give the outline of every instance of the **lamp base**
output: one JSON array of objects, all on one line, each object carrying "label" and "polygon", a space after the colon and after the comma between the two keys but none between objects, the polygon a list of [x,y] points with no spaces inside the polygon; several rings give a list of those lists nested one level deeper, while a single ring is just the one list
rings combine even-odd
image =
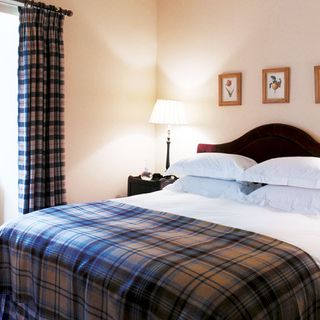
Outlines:
[{"label": "lamp base", "polygon": [[167,146],[166,162],[166,171],[169,168],[170,164],[170,136],[168,132],[167,142],[166,140]]},{"label": "lamp base", "polygon": [[171,129],[170,125],[168,125],[167,134],[167,142],[166,140],[167,146],[166,163],[166,171],[169,168],[170,164],[170,142],[171,144],[170,133],[171,133],[170,130]]}]

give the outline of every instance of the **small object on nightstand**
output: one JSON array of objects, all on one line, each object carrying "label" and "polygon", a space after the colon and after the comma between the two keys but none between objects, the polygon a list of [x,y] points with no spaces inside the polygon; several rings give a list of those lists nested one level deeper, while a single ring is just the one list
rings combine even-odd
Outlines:
[{"label": "small object on nightstand", "polygon": [[162,189],[166,186],[174,182],[174,181],[178,179],[174,176],[167,176],[163,177],[162,175],[158,173],[154,173],[152,176],[151,180],[145,180],[140,176],[129,176],[128,179],[128,196],[136,195],[139,194],[148,193],[161,190]]},{"label": "small object on nightstand", "polygon": [[149,169],[145,169],[141,174],[141,176],[140,174],[141,179],[146,180],[151,180],[152,178],[152,173],[147,170]]},{"label": "small object on nightstand", "polygon": [[164,177],[159,173],[154,173],[152,176],[152,180],[159,180],[160,179]]}]

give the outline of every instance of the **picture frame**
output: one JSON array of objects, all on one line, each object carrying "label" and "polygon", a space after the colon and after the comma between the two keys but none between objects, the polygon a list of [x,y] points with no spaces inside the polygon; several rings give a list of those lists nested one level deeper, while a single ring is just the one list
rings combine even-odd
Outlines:
[{"label": "picture frame", "polygon": [[279,68],[262,69],[262,101],[265,105],[265,103],[290,103],[290,67],[283,67]]},{"label": "picture frame", "polygon": [[227,73],[219,74],[218,82],[219,84],[219,106],[228,106],[241,105],[242,103],[242,74],[243,73],[240,72],[236,73]]},{"label": "picture frame", "polygon": [[314,66],[314,74],[315,92],[315,103],[320,103],[320,65],[316,65],[318,66]]}]

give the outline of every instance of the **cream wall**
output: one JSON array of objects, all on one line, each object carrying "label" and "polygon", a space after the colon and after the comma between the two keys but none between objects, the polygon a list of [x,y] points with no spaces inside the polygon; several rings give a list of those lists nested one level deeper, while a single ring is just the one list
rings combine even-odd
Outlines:
[{"label": "cream wall", "polygon": [[138,174],[146,167],[153,171],[154,165],[154,126],[148,123],[155,98],[156,64],[157,11],[156,0],[93,0],[89,1],[69,0],[56,0],[51,3],[74,11],[74,17],[66,18],[64,26],[66,81],[66,106],[65,110],[67,198],[69,202],[90,201],[125,195],[127,191],[127,178],[129,174]]},{"label": "cream wall", "polygon": [[[181,99],[186,102],[190,125],[172,129],[171,161],[194,153],[198,142],[223,142],[235,138],[257,125],[273,122],[283,122],[301,127],[320,139],[320,105],[314,105],[313,66],[320,63],[320,44],[317,40],[320,27],[318,16],[320,4],[317,0],[264,0],[95,0],[89,1],[69,0],[52,0],[52,3],[74,11],[74,16],[65,20],[66,62],[66,125],[67,185],[69,202],[97,200],[126,194],[126,179],[129,174],[138,174],[145,166],[163,172],[165,157],[165,129],[159,125],[154,136],[154,128],[148,121],[155,98]],[[291,102],[287,104],[261,104],[261,69],[277,66],[291,66]],[[217,107],[217,75],[223,72],[243,72],[243,106]]]},{"label": "cream wall", "polygon": [[[158,0],[158,84],[157,93],[160,98],[183,99],[187,104],[190,125],[183,128],[176,128],[172,132],[172,160],[194,153],[198,142],[224,142],[237,137],[255,126],[272,122],[282,122],[298,126],[320,140],[320,105],[314,103],[314,81],[313,66],[320,63],[320,44],[319,40],[320,21],[319,17],[320,5],[319,0],[267,0]],[[291,66],[291,95],[289,104],[261,104],[261,69],[279,66]],[[243,101],[242,106],[217,107],[217,75],[224,72],[243,72]],[[165,133],[160,127],[157,138],[157,168],[162,169],[165,149]]]}]

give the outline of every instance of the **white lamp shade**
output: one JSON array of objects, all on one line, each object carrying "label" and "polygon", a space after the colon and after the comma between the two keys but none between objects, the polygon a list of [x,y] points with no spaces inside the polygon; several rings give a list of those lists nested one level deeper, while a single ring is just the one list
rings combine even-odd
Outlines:
[{"label": "white lamp shade", "polygon": [[171,100],[164,100],[160,99],[157,100],[149,120],[150,123],[160,124],[177,125],[187,124],[186,114],[183,102],[179,101]]}]

